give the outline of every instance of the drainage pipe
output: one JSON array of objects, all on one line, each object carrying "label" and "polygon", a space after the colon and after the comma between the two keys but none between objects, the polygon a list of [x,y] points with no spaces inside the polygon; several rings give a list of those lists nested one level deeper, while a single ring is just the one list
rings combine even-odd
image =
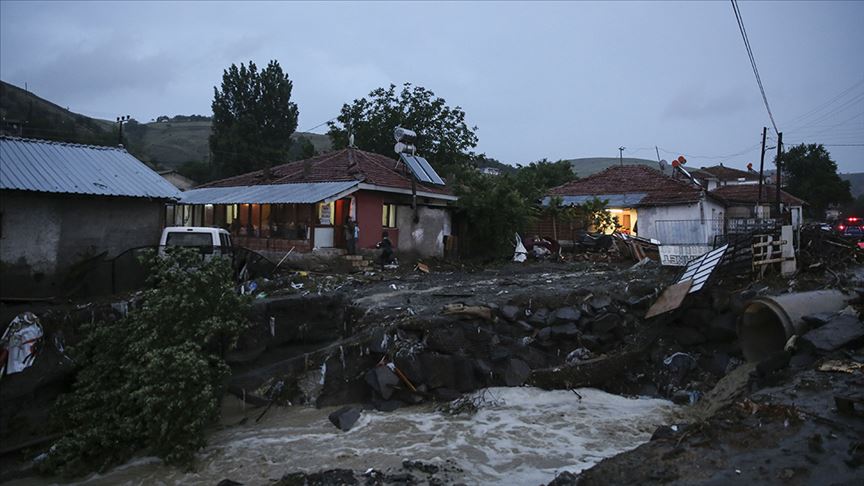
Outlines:
[{"label": "drainage pipe", "polygon": [[747,304],[737,326],[739,341],[745,358],[752,362],[758,362],[784,349],[785,343],[794,335],[801,335],[810,329],[802,318],[807,315],[836,312],[844,308],[852,297],[837,290],[822,290],[760,297],[754,299]]}]

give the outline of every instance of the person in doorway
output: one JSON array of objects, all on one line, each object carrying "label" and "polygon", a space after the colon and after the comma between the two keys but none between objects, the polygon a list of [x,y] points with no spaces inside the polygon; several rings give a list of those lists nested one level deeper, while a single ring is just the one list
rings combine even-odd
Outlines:
[{"label": "person in doorway", "polygon": [[346,242],[347,252],[350,255],[356,255],[356,224],[353,219],[349,217],[347,221],[343,226],[344,234]]},{"label": "person in doorway", "polygon": [[382,250],[380,257],[381,270],[383,270],[385,265],[389,264],[393,258],[393,254],[392,243],[389,239],[389,234],[386,230],[382,234],[382,240],[375,246]]}]

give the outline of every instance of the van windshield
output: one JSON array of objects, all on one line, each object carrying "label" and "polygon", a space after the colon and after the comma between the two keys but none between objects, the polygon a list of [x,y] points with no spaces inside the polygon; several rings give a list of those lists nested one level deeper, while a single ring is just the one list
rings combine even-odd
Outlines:
[{"label": "van windshield", "polygon": [[166,242],[166,246],[199,247],[205,246],[208,247],[212,247],[213,245],[212,237],[210,233],[192,232],[172,232],[167,234]]}]

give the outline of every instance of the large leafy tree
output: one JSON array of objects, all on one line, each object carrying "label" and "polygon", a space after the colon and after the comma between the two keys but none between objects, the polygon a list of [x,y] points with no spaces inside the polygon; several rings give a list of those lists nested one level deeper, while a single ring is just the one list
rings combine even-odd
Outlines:
[{"label": "large leafy tree", "polygon": [[783,179],[781,183],[786,191],[808,202],[811,216],[818,217],[824,217],[824,211],[830,204],[844,204],[852,201],[849,181],[842,180],[838,175],[836,162],[831,159],[830,154],[822,144],[801,144],[792,147],[782,155],[782,163]]},{"label": "large leafy tree", "polygon": [[272,60],[260,73],[256,65],[250,61],[248,67],[241,63],[239,68],[233,64],[223,72],[221,89],[214,87],[212,132],[210,138],[214,174],[218,177],[227,177],[255,170],[264,169],[286,162],[291,146],[291,136],[297,128],[298,108],[291,100],[292,83],[277,61]]},{"label": "large leafy tree", "polygon": [[528,198],[533,200],[542,197],[548,189],[558,186],[577,179],[576,175],[573,171],[570,162],[565,160],[560,160],[556,162],[551,162],[545,159],[530,163],[526,166],[519,166],[516,175],[516,180],[521,192]]},{"label": "large leafy tree", "polygon": [[329,123],[329,135],[335,149],[347,148],[349,141],[349,134],[354,133],[354,143],[358,148],[372,152],[395,156],[393,130],[398,126],[413,130],[418,133],[417,151],[446,176],[455,166],[467,164],[472,156],[471,150],[476,146],[478,139],[475,133],[477,128],[466,125],[464,112],[459,106],[449,107],[445,101],[426,88],[405,83],[399,92],[393,83],[387,88],[379,88],[370,92],[368,96],[343,105],[337,121]]}]

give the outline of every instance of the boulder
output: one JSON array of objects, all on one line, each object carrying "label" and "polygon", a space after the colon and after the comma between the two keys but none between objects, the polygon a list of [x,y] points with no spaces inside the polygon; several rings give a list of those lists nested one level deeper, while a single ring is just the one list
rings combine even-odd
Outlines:
[{"label": "boulder", "polygon": [[519,386],[525,383],[531,373],[531,370],[525,362],[516,358],[510,360],[501,371],[501,376],[503,383],[507,386]]},{"label": "boulder", "polygon": [[581,317],[580,311],[570,306],[557,309],[552,315],[550,323],[558,325],[570,323],[578,321]]},{"label": "boulder", "polygon": [[347,431],[350,430],[359,418],[361,413],[361,409],[357,407],[346,406],[332,413],[328,416],[329,420],[338,428],[343,431]]},{"label": "boulder", "polygon": [[426,336],[426,347],[431,350],[441,352],[447,354],[454,354],[468,348],[469,344],[464,332],[460,327],[452,326],[436,328],[428,332]]},{"label": "boulder", "polygon": [[432,393],[436,400],[442,402],[449,402],[458,399],[463,395],[461,393],[455,390],[450,388],[443,387],[441,388],[437,388],[432,391]]},{"label": "boulder", "polygon": [[529,317],[528,322],[536,327],[541,327],[546,325],[549,317],[549,311],[545,308],[537,308],[533,314]]},{"label": "boulder", "polygon": [[611,305],[612,301],[611,297],[607,295],[596,295],[590,299],[589,304],[591,308],[597,311],[601,311]]},{"label": "boulder", "polygon": [[570,337],[577,336],[581,333],[579,329],[574,323],[570,322],[570,323],[555,326],[551,327],[551,333],[553,337]]},{"label": "boulder", "polygon": [[550,327],[544,327],[539,331],[537,335],[537,339],[541,341],[546,341],[550,339],[552,335],[552,328]]},{"label": "boulder", "polygon": [[702,333],[691,327],[677,327],[675,328],[670,328],[670,337],[674,338],[680,345],[687,347],[703,343],[707,341],[706,337]]},{"label": "boulder", "polygon": [[455,374],[462,371],[455,367],[453,357],[434,353],[422,353],[419,360],[423,374],[426,378],[426,384],[430,389],[443,388],[455,389],[456,385]]},{"label": "boulder", "polygon": [[606,313],[597,317],[591,322],[590,329],[593,333],[600,334],[605,334],[611,332],[621,325],[621,318],[618,314],[610,313]]},{"label": "boulder", "polygon": [[521,310],[518,306],[512,305],[506,305],[501,308],[499,312],[502,318],[512,322],[523,316]]},{"label": "boulder", "polygon": [[406,404],[399,400],[380,400],[374,397],[371,403],[376,410],[384,412],[391,412],[396,410],[400,408]]},{"label": "boulder", "polygon": [[365,377],[366,382],[385,400],[389,399],[393,393],[393,387],[398,385],[400,381],[399,377],[387,366],[376,366],[366,372]]},{"label": "boulder", "polygon": [[574,364],[591,359],[592,355],[591,351],[583,347],[579,347],[570,352],[566,357],[566,364]]},{"label": "boulder", "polygon": [[806,333],[802,336],[802,340],[818,352],[827,353],[845,347],[854,343],[860,339],[864,338],[864,324],[856,317],[849,315],[842,314],[834,317],[831,321],[820,327]]},{"label": "boulder", "polygon": [[534,331],[534,327],[527,322],[523,320],[519,320],[514,323],[514,326],[519,333],[523,334],[530,333]]}]

